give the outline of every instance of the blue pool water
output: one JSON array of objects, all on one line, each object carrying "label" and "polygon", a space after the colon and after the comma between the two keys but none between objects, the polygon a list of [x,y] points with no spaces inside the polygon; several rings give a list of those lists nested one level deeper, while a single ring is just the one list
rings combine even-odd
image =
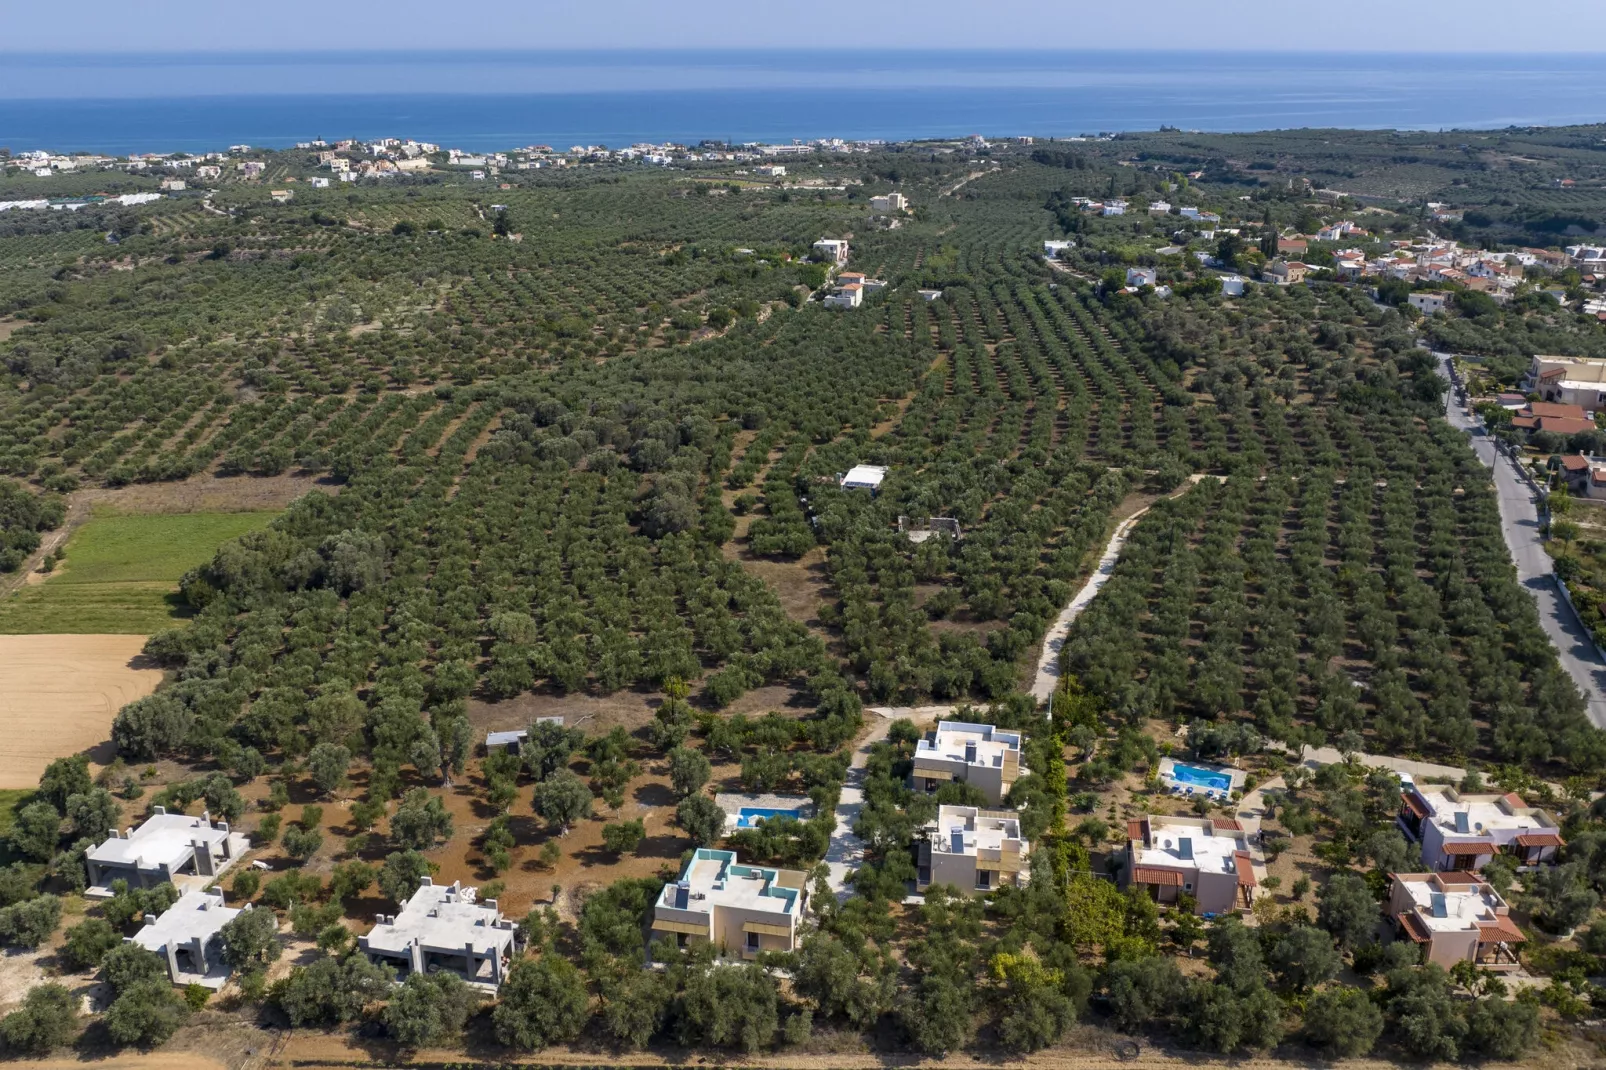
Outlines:
[{"label": "blue pool water", "polygon": [[1223,791],[1228,791],[1231,787],[1231,775],[1210,769],[1181,763],[1174,763],[1170,775],[1172,780],[1180,784]]},{"label": "blue pool water", "polygon": [[801,809],[791,809],[752,807],[743,807],[738,810],[737,828],[751,828],[755,827],[764,820],[779,817],[783,817],[800,820]]}]

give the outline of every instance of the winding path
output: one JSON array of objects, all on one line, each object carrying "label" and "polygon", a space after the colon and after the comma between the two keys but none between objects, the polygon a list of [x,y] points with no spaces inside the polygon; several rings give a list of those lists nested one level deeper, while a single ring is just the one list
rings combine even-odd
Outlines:
[{"label": "winding path", "polygon": [[[1046,703],[1054,691],[1061,676],[1060,655],[1072,624],[1112,576],[1121,551],[1137,522],[1153,505],[1139,510],[1119,523],[1111,537],[1094,571],[1060,613],[1045,635],[1031,692],[1032,696],[1040,703]],[[1167,497],[1172,498],[1179,496],[1208,476],[1195,473],[1179,488]]]},{"label": "winding path", "polygon": [[[1535,492],[1520,473],[1513,458],[1497,451],[1495,442],[1481,423],[1460,402],[1454,386],[1446,395],[1445,416],[1450,425],[1469,435],[1472,448],[1484,465],[1492,469],[1504,537],[1517,570],[1519,582],[1537,602],[1541,624],[1558,652],[1560,661],[1585,697],[1588,716],[1597,727],[1606,728],[1606,667],[1589,633],[1559,590],[1551,559],[1544,549]],[[1435,353],[1442,375],[1453,383],[1449,353]]]}]

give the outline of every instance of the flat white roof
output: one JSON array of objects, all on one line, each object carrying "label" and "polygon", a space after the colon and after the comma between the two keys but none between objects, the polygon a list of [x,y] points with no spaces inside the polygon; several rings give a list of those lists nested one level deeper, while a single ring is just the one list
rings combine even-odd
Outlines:
[{"label": "flat white roof", "polygon": [[842,479],[841,486],[845,488],[877,488],[884,479],[888,469],[883,466],[865,465],[861,464],[853,467]]},{"label": "flat white roof", "polygon": [[376,925],[366,936],[366,948],[373,952],[403,956],[415,942],[430,950],[459,951],[471,946],[480,954],[509,947],[514,939],[514,928],[497,925],[503,918],[496,907],[475,902],[473,889],[463,889],[456,885],[434,885],[425,877],[425,882],[410,898],[401,913],[388,922]]},{"label": "flat white roof", "polygon": [[690,885],[690,895],[685,907],[676,907],[677,882],[666,884],[659,901],[659,906],[701,913],[711,913],[715,905],[797,917],[801,893],[799,889],[781,887],[778,882],[781,871],[774,868],[739,864],[734,852],[703,848],[697,850],[679,879]]},{"label": "flat white roof", "polygon": [[[1474,930],[1478,921],[1490,922],[1494,920],[1498,908],[1505,906],[1504,901],[1486,884],[1446,884],[1443,893],[1436,890],[1427,877],[1415,878],[1401,875],[1398,880],[1410,896],[1416,908],[1415,917],[1428,929],[1435,932],[1460,932]],[[1433,908],[1435,899],[1443,897],[1443,916],[1436,916]]]},{"label": "flat white roof", "polygon": [[[1492,795],[1468,795],[1452,800],[1444,790],[1418,785],[1416,791],[1430,809],[1432,822],[1446,832],[1473,835],[1495,831],[1518,830],[1553,830],[1554,826],[1541,820],[1537,811],[1522,807],[1529,812],[1512,812],[1500,803],[1502,796]],[[1457,828],[1456,812],[1465,812],[1467,816],[1465,830]]]},{"label": "flat white roof", "polygon": [[241,908],[227,908],[222,894],[193,891],[184,894],[176,902],[153,921],[143,926],[132,938],[133,942],[154,952],[159,952],[172,943],[186,943],[198,937],[204,946],[223,926],[243,912]]},{"label": "flat white roof", "polygon": [[[1162,816],[1151,816],[1149,820],[1152,846],[1140,848],[1135,864],[1150,865],[1172,868],[1195,868],[1202,872],[1236,873],[1234,853],[1246,850],[1246,842],[1238,835],[1204,835],[1204,830],[1196,825],[1169,822]],[[1188,844],[1190,857],[1184,857],[1183,840]]]},{"label": "flat white roof", "polygon": [[202,840],[216,846],[228,838],[228,830],[213,827],[207,818],[175,814],[158,813],[152,816],[126,836],[113,837],[90,849],[86,858],[102,865],[125,866],[153,869],[163,863],[175,868],[191,855],[193,840]]},{"label": "flat white roof", "polygon": [[951,854],[955,831],[960,834],[963,855],[974,855],[980,850],[1001,851],[1007,842],[1013,841],[1017,848],[1024,849],[1025,844],[1021,836],[1018,818],[986,815],[976,807],[941,805],[939,809],[932,838],[935,849]]},{"label": "flat white roof", "polygon": [[999,730],[994,726],[941,720],[930,737],[917,742],[917,756],[943,759],[964,763],[967,744],[975,743],[976,749],[976,760],[973,764],[988,766],[1002,766],[1005,753],[1020,750],[1022,736],[1017,732]]}]

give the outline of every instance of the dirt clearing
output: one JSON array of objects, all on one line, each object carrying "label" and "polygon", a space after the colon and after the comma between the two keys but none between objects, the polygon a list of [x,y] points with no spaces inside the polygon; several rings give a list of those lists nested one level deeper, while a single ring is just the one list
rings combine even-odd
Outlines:
[{"label": "dirt clearing", "polygon": [[51,760],[88,750],[100,764],[110,760],[109,730],[114,716],[123,705],[152,693],[164,675],[160,669],[143,666],[144,635],[52,635],[0,635],[0,729],[7,742],[0,750],[0,788],[32,788]]}]

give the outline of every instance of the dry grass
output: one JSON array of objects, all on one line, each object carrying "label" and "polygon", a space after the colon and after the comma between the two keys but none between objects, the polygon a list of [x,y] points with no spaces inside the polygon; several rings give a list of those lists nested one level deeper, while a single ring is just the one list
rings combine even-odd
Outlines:
[{"label": "dry grass", "polygon": [[145,665],[140,653],[146,637],[137,635],[0,635],[0,679],[6,683],[0,694],[0,720],[7,742],[0,750],[0,788],[30,788],[37,784],[40,775],[51,760],[85,751],[100,765],[112,760],[108,731],[117,712],[124,704],[152,693],[162,678],[162,670]]}]

